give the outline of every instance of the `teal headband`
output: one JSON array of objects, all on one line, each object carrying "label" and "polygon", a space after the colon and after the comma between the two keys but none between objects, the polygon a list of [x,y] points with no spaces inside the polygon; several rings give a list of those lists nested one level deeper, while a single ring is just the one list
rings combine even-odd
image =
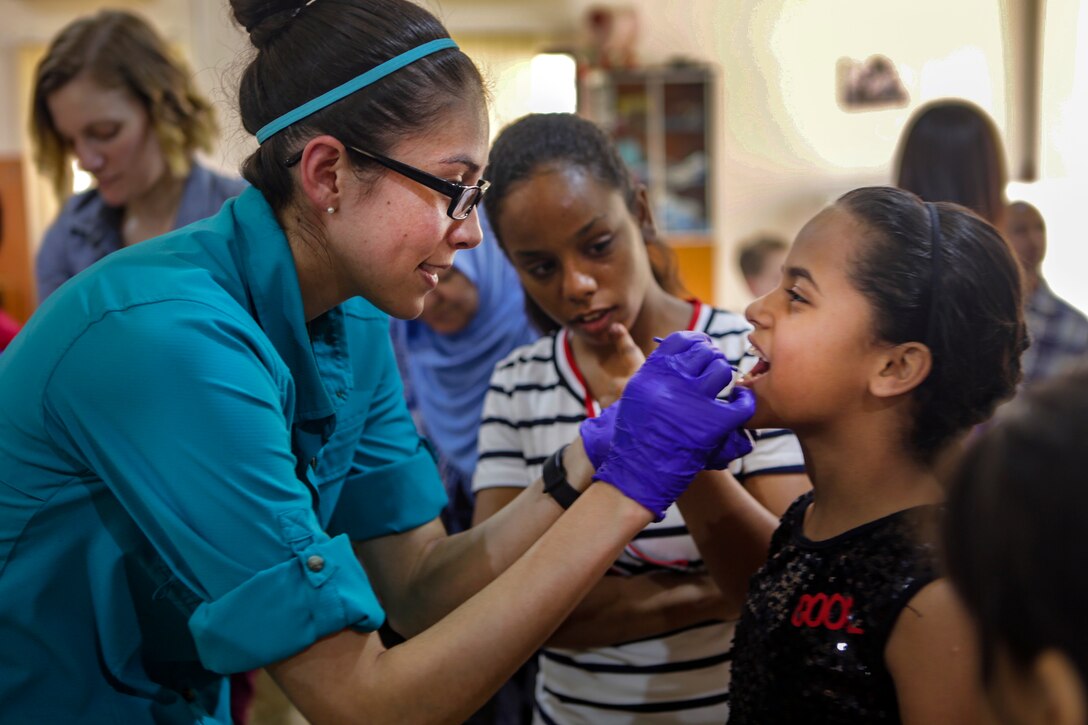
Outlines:
[{"label": "teal headband", "polygon": [[373,83],[417,60],[440,50],[459,47],[451,38],[442,38],[430,41],[390,59],[347,82],[305,103],[275,119],[258,130],[256,136],[258,143],[262,143],[275,134],[300,120]]}]

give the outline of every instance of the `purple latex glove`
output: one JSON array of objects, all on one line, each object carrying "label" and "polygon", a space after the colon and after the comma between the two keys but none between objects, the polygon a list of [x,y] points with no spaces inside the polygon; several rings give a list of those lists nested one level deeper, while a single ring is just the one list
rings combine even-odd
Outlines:
[{"label": "purple latex glove", "polygon": [[[750,453],[752,449],[752,443],[743,429],[738,428],[727,435],[722,444],[707,462],[706,469],[724,470],[734,460]],[[750,408],[749,418],[755,409],[755,400],[754,395],[749,389],[737,386],[724,401],[731,405]]]},{"label": "purple latex glove", "polygon": [[629,381],[618,403],[611,445],[594,478],[611,484],[648,509],[659,521],[668,507],[686,488],[694,476],[712,462],[741,449],[735,433],[754,413],[754,397],[747,391],[736,390],[727,401],[716,399],[716,394],[731,380],[732,370],[724,355],[706,334],[697,332],[676,332],[667,337]]},{"label": "purple latex glove", "polygon": [[[599,468],[607,455],[613,437],[618,404],[614,404],[602,409],[600,416],[585,419],[580,423],[579,430],[585,450],[595,470]],[[751,441],[741,429],[729,434],[718,451],[707,463],[706,469],[722,470],[726,468],[730,462],[751,452],[752,448]],[[753,395],[750,391],[744,388],[736,387],[724,400],[729,403],[739,405],[755,405],[745,399]]]},{"label": "purple latex glove", "polygon": [[579,426],[579,430],[586,453],[595,469],[599,468],[603,462],[610,447],[614,431],[616,415],[619,407],[618,402],[603,408],[599,416],[584,419]]}]

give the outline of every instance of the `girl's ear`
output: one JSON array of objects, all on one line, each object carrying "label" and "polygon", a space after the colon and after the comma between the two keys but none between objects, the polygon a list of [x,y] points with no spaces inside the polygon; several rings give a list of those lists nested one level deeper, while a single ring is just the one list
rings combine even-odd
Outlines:
[{"label": "girl's ear", "polygon": [[928,346],[918,342],[907,342],[887,348],[878,358],[878,367],[869,384],[871,394],[877,397],[893,397],[905,394],[916,388],[926,379],[932,368],[932,356]]},{"label": "girl's ear", "polygon": [[1042,699],[1039,709],[1040,714],[1046,713],[1045,722],[1063,725],[1084,724],[1088,715],[1088,705],[1086,701],[1085,685],[1079,676],[1077,668],[1065,653],[1053,649],[1049,649],[1041,653],[1031,666],[1032,674],[1038,686],[1038,693]]},{"label": "girl's ear", "polygon": [[325,212],[329,209],[339,210],[343,201],[343,174],[351,172],[349,160],[344,146],[337,138],[327,135],[321,135],[310,140],[304,149],[299,163],[300,185],[304,202],[318,212]]}]

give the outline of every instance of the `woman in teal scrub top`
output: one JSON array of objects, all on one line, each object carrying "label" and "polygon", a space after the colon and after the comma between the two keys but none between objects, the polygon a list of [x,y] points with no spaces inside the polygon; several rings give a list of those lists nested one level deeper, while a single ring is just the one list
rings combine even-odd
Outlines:
[{"label": "woman in teal scrub top", "polygon": [[[437,517],[446,499],[434,465],[406,410],[389,342],[387,315],[414,318],[441,271],[482,239],[474,208],[484,191],[487,120],[481,76],[432,16],[408,0],[233,0],[234,13],[258,49],[240,84],[241,118],[261,144],[243,168],[251,187],[213,217],[113,254],[49,297],[0,361],[0,720],[7,722],[228,722],[227,674],[264,666],[310,722],[461,722],[525,661],[604,572],[627,541],[675,498],[751,414],[749,399],[733,407],[713,399],[729,376],[708,341],[669,338],[632,380],[611,425],[606,417],[550,459],[550,475],[481,528],[448,538]],[[407,641],[387,649],[377,632],[386,620]],[[667,466],[653,450],[671,452]]]}]

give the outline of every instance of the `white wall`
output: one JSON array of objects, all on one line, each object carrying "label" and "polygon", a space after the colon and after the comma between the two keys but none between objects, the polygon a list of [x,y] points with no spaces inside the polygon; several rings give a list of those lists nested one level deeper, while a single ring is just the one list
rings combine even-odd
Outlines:
[{"label": "white wall", "polygon": [[1030,185],[1019,185],[1010,190],[1010,197],[1029,200],[1039,208],[1048,225],[1048,251],[1043,267],[1044,275],[1055,292],[1082,310],[1088,311],[1088,287],[1083,280],[1088,265],[1088,234],[1085,230],[1083,210],[1088,199],[1088,5],[1078,0],[1047,0],[1043,34],[1041,101],[1040,181]]},{"label": "white wall", "polygon": [[[735,242],[757,231],[773,231],[791,239],[807,219],[836,196],[858,185],[890,183],[892,159],[903,124],[917,104],[951,94],[974,100],[993,115],[999,127],[1005,128],[1005,76],[1002,27],[998,3],[993,0],[925,0],[873,2],[866,0],[634,0],[641,17],[641,61],[646,63],[663,62],[680,55],[720,66],[717,184],[718,219],[717,298],[728,306],[738,307],[747,301],[735,269]],[[896,63],[912,100],[906,108],[859,113],[843,111],[836,103],[835,70],[839,58],[863,59],[880,52]],[[581,0],[582,12],[593,0]]]}]

